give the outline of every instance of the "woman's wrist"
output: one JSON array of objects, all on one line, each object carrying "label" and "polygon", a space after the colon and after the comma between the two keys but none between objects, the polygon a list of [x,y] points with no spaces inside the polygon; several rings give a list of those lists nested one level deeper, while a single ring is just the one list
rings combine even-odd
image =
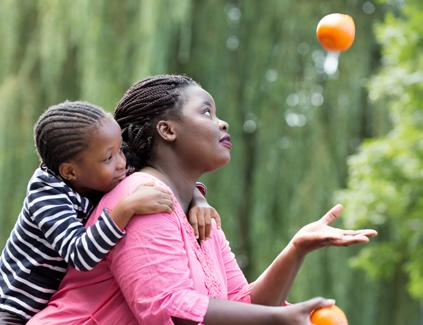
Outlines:
[{"label": "woman's wrist", "polygon": [[303,260],[308,253],[306,250],[302,249],[299,248],[297,244],[296,246],[292,239],[288,244],[285,249],[289,255],[294,256],[295,256],[295,258],[301,261]]}]

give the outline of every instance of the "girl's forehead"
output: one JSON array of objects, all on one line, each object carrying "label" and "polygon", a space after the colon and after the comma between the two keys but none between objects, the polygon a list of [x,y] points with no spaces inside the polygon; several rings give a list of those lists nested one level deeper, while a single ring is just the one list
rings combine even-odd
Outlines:
[{"label": "girl's forehead", "polygon": [[116,137],[117,136],[121,136],[121,131],[120,127],[113,117],[109,114],[102,118],[96,128],[91,132],[91,136],[94,137],[105,136],[103,135]]}]

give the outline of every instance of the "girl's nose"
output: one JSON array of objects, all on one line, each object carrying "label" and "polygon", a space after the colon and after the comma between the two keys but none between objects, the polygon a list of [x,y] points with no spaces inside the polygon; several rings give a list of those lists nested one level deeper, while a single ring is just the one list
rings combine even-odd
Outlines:
[{"label": "girl's nose", "polygon": [[125,169],[126,167],[126,158],[123,152],[122,151],[119,153],[117,167],[119,169]]}]

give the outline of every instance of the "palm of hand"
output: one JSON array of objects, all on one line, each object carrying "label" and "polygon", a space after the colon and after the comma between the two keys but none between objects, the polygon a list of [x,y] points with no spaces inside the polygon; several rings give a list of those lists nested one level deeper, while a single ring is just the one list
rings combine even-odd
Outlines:
[{"label": "palm of hand", "polygon": [[347,230],[333,227],[329,225],[339,217],[342,211],[342,205],[337,205],[330,210],[320,219],[301,228],[292,239],[292,243],[297,250],[305,254],[319,248],[327,246],[349,246],[354,244],[365,243],[369,242],[369,238],[376,236],[377,232],[371,229]]}]

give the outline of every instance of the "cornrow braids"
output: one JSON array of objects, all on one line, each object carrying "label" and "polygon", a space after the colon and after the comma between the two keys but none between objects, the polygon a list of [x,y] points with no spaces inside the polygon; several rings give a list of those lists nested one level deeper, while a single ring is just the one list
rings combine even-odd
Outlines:
[{"label": "cornrow braids", "polygon": [[71,160],[88,147],[89,139],[88,141],[89,132],[98,126],[101,119],[105,117],[107,113],[101,108],[89,103],[77,101],[73,102],[67,101],[62,103],[49,107],[39,118],[34,127],[34,139],[37,151],[43,165],[50,169],[57,174],[59,174],[59,166],[64,162]]},{"label": "cornrow braids", "polygon": [[123,149],[127,159],[128,166],[133,170],[137,170],[147,165],[151,158],[154,141],[156,134],[156,124],[160,118],[175,117],[179,117],[183,89],[191,85],[197,85],[197,83],[189,77],[180,75],[157,75],[139,81],[129,88],[117,105],[115,112],[115,119],[122,129]]}]

